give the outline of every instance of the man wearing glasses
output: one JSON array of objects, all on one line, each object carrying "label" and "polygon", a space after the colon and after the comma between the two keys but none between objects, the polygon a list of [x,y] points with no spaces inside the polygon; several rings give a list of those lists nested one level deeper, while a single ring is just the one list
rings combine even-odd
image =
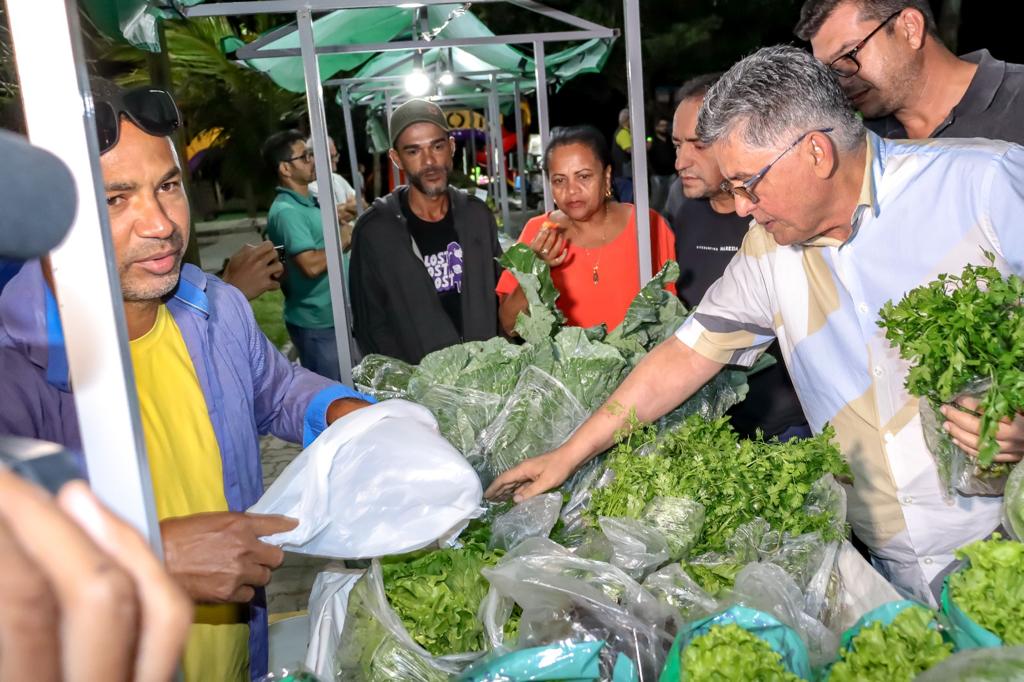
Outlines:
[{"label": "man wearing glasses", "polygon": [[304,136],[295,130],[277,132],[268,138],[262,149],[263,157],[277,178],[276,197],[267,215],[267,235],[275,245],[284,247],[285,263],[285,277],[282,287],[285,297],[284,318],[289,335],[295,347],[302,365],[311,371],[336,381],[340,380],[340,368],[335,335],[333,313],[327,269],[327,259],[319,205],[309,189],[315,178],[315,167],[312,149],[308,147]]},{"label": "man wearing glasses", "polygon": [[799,38],[810,42],[815,56],[834,72],[851,101],[868,122],[868,127],[884,137],[921,139],[932,137],[982,137],[1024,144],[1024,66],[996,60],[984,49],[958,58],[941,42],[928,0],[806,0],[801,10],[801,18],[794,31]]},{"label": "man wearing glasses", "polygon": [[[366,404],[365,396],[288,362],[261,332],[241,291],[181,261],[188,241],[190,216],[178,159],[169,136],[181,125],[178,110],[168,92],[147,87],[124,91],[107,81],[94,81],[92,89],[104,187],[140,413],[167,571],[195,602],[195,618],[182,666],[187,680],[252,680],[266,673],[268,648],[266,601],[263,589],[284,553],[259,538],[296,527],[294,519],[245,513],[263,493],[258,436],[269,433],[292,442],[312,441],[329,423]],[[0,387],[6,399],[0,404],[0,433],[49,440],[78,452],[81,444],[58,307],[47,259],[28,261],[0,295]]]},{"label": "man wearing glasses", "polygon": [[[916,400],[903,389],[908,369],[877,324],[880,306],[944,272],[958,272],[968,263],[985,263],[983,249],[994,253],[1000,270],[1024,274],[1024,233],[1018,227],[1024,208],[1024,148],[1003,142],[978,140],[920,143],[887,141],[864,129],[832,73],[805,50],[782,46],[762,49],[733,66],[708,92],[698,118],[697,137],[712,149],[738,214],[755,220],[739,252],[678,332],[645,357],[609,399],[610,408],[597,411],[563,446],[526,462],[500,476],[487,491],[488,497],[528,497],[558,485],[589,459],[607,448],[633,408],[640,420],[652,421],[685,400],[727,364],[750,365],[777,338],[809,424],[818,433],[830,422],[855,477],[848,491],[848,521],[870,550],[875,566],[909,596],[934,603],[932,586],[959,546],[986,536],[1000,524],[1000,497],[957,497],[949,504],[943,496],[934,462],[923,440]],[[1024,417],[1003,425],[999,461],[1018,462],[1024,449]],[[951,435],[969,451],[976,450],[979,420],[945,408]]]}]

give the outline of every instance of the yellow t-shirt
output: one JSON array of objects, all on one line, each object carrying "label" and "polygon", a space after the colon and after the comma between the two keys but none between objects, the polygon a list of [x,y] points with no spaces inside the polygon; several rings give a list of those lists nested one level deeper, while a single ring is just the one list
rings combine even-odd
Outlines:
[{"label": "yellow t-shirt", "polygon": [[[206,512],[227,511],[228,507],[224,492],[221,456],[200,384],[180,331],[166,307],[161,304],[153,329],[130,344],[145,440],[158,518],[164,519]],[[240,604],[197,605],[182,667],[187,682],[248,681],[248,643],[247,606]]]}]

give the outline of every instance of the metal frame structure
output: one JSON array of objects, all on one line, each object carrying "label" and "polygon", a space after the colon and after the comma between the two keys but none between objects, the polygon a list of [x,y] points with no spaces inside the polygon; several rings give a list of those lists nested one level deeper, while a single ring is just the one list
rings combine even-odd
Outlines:
[{"label": "metal frame structure", "polygon": [[[241,59],[259,59],[273,57],[302,57],[306,90],[318,177],[330,177],[326,140],[327,134],[318,64],[318,55],[393,51],[483,45],[533,44],[535,53],[538,116],[543,146],[547,144],[548,132],[547,81],[544,43],[618,37],[617,31],[554,9],[533,0],[482,0],[487,3],[504,2],[534,12],[570,26],[571,30],[452,39],[412,40],[346,45],[316,46],[312,28],[312,13],[345,9],[394,7],[393,0],[252,0],[239,2],[200,4],[183,9],[186,17],[221,16],[280,13],[296,13],[296,25],[282,27],[237,50],[235,55]],[[322,200],[321,207],[328,259],[328,272],[342,380],[350,384],[352,374],[351,331],[348,301],[339,243],[337,217],[330,202],[330,211],[324,208]],[[646,166],[640,173],[643,185],[636,181],[638,196],[642,195],[642,208],[638,202],[636,224],[640,258],[640,283],[645,282],[651,276],[649,218],[647,210]],[[639,59],[639,0],[623,0],[626,11],[627,50],[631,58]],[[639,97],[633,97],[633,69],[627,71],[631,92],[631,111],[642,135],[644,130],[642,84],[636,87]],[[299,29],[299,48],[272,48],[266,46],[290,34]],[[647,162],[643,145],[634,145],[634,167]],[[544,178],[545,210],[549,212],[553,206],[545,172]],[[451,0],[418,0],[417,6],[450,4]],[[393,104],[388,90],[386,100],[389,117]],[[503,183],[500,192],[508,194]]]}]

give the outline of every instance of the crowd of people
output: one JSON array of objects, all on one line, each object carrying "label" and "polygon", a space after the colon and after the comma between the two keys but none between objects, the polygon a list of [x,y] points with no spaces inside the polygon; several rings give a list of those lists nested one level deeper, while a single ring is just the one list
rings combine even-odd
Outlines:
[{"label": "crowd of people", "polygon": [[[999,524],[999,498],[959,496],[947,503],[918,423],[916,402],[903,388],[907,370],[877,325],[879,308],[912,288],[992,253],[1000,270],[1024,275],[1024,231],[1024,66],[1000,62],[985,50],[958,58],[942,44],[926,0],[806,0],[795,32],[812,48],[764,47],[722,73],[698,76],[678,89],[674,114],[654,127],[655,191],[663,185],[666,138],[674,150],[674,172],[662,211],[650,213],[653,269],[676,258],[682,274],[671,289],[694,312],[674,335],[648,354],[608,400],[621,409],[598,409],[564,445],[505,472],[485,491],[488,498],[522,500],[558,486],[610,443],[631,411],[646,422],[672,410],[727,365],[749,366],[765,351],[781,361],[751,378],[751,396],[731,413],[740,432],[800,438],[831,424],[854,473],[847,518],[878,570],[906,595],[931,603],[957,547],[990,534]],[[4,547],[0,599],[18,608],[0,611],[0,681],[27,669],[26,651],[54,651],[61,638],[50,621],[24,630],[25,585],[60,610],[77,608],[59,558],[33,544],[33,535],[58,531],[69,552],[118,583],[109,591],[142,611],[119,625],[137,624],[136,651],[114,661],[143,680],[165,676],[183,645],[185,679],[241,680],[267,672],[266,586],[284,554],[259,538],[294,527],[294,519],[245,513],[263,491],[258,438],[265,433],[306,445],[330,424],[374,400],[341,384],[313,154],[305,136],[289,130],[268,138],[263,153],[277,186],[264,244],[241,250],[219,278],[183,262],[191,218],[171,135],[180,120],[168,93],[148,88],[149,105],[108,82],[94,81],[93,96],[117,114],[100,123],[100,161],[165,562],[128,559],[146,549],[79,486],[51,501],[0,469],[0,546]],[[514,335],[515,321],[529,306],[512,272],[501,272],[497,223],[484,202],[450,186],[455,146],[441,108],[426,100],[409,100],[389,118],[390,157],[407,180],[356,217],[354,189],[339,176],[331,178],[348,273],[355,339],[361,353],[381,353],[417,364],[427,353],[465,341]],[[587,124],[562,128],[553,134],[543,159],[557,209],[529,221],[519,239],[549,266],[568,324],[618,326],[639,286],[628,113],[610,142]],[[0,292],[0,433],[42,439],[81,449],[51,267],[46,257],[21,265]],[[290,363],[259,329],[247,300],[279,285],[285,292],[284,318],[301,364]],[[969,412],[946,408],[946,428],[960,447],[975,453],[980,419]],[[998,462],[1018,462],[1024,452],[1024,416],[1000,424]]]}]

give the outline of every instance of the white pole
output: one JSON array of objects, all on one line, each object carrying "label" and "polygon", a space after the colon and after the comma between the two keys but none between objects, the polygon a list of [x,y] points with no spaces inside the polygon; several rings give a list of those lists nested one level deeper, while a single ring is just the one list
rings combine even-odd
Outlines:
[{"label": "white pole", "polygon": [[78,212],[68,237],[50,254],[81,439],[93,491],[113,510],[143,533],[158,556],[163,555],[129,351],[122,295],[105,203],[94,112],[81,42],[77,3],[60,0],[8,0],[7,8],[30,141],[60,157],[73,173],[78,197]]},{"label": "white pole", "polygon": [[324,235],[328,277],[330,289],[341,381],[348,385],[352,385],[352,346],[348,312],[349,308],[337,212],[335,202],[327,136],[326,118],[322,98],[322,86],[319,73],[313,29],[312,14],[309,9],[301,9],[296,14],[301,48],[311,135],[313,140],[321,219]]},{"label": "white pole", "polygon": [[528,176],[526,169],[524,146],[524,135],[522,109],[522,95],[520,82],[516,79],[514,90],[515,119],[517,142],[517,156],[518,174],[520,181],[520,196],[521,206],[520,211],[524,212],[528,211]]},{"label": "white pole", "polygon": [[[543,41],[534,41],[534,50],[538,126],[540,133],[542,153],[547,147],[550,135],[549,128],[547,89],[545,58],[545,49]],[[548,179],[547,170],[544,166],[542,157],[542,176],[545,212],[550,212],[553,208],[553,200]]]},{"label": "white pole", "polygon": [[347,87],[342,87],[340,92],[342,100],[344,122],[345,126],[346,141],[350,166],[350,170],[353,180],[353,185],[356,190],[356,205],[357,215],[361,214],[365,207],[364,205],[363,194],[366,188],[359,189],[359,176],[357,156],[355,148],[355,141],[351,107],[351,103]]},{"label": "white pole", "polygon": [[624,0],[625,36],[627,63],[627,78],[632,141],[632,157],[639,267],[640,287],[652,278],[652,258],[647,171],[646,136],[640,27],[639,0]]}]

